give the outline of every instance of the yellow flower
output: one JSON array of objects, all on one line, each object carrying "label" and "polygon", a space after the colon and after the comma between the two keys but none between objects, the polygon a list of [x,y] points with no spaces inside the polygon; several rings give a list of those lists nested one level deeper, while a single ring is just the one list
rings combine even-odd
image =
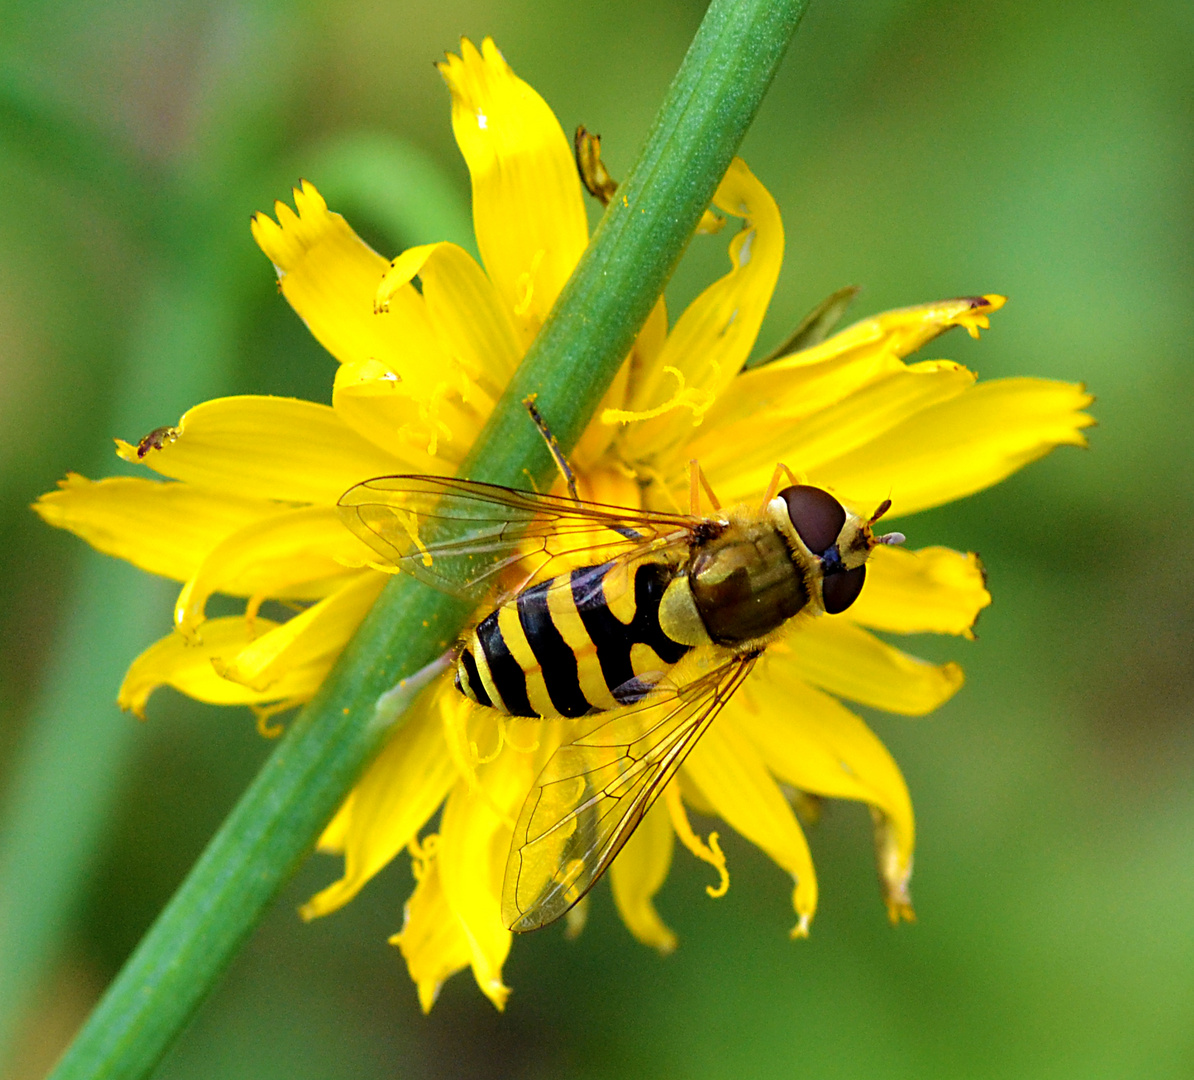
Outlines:
[{"label": "yellow flower", "polygon": [[[568,141],[548,106],[485,40],[480,51],[467,41],[439,67],[451,91],[453,128],[471,174],[475,228],[483,269],[463,250],[446,242],[410,249],[390,263],[370,249],[307,183],[252,226],[255,239],[275,265],[283,294],[338,363],[331,406],[275,397],[233,397],[206,402],[134,446],[118,441],[118,454],[167,478],[68,479],[36,505],[45,520],[78,533],[97,548],[184,583],[175,608],[175,631],[134,660],[120,691],[120,703],[140,715],[152,690],[165,683],[204,701],[255,706],[261,715],[309,699],[387,580],[370,551],[339,523],[335,502],[349,487],[371,477],[405,472],[451,474],[460,462],[587,244],[587,220]],[[983,489],[1060,444],[1082,445],[1088,397],[1078,385],[1025,378],[977,383],[972,372],[944,360],[906,364],[903,358],[953,326],[977,336],[1003,297],[967,298],[896,311],[857,323],[814,347],[743,372],[781,267],[784,234],[775,202],[742,161],[734,161],[715,195],[715,206],[742,223],[729,245],[731,270],[702,293],[671,327],[661,299],[573,457],[583,495],[605,503],[666,509],[687,505],[689,459],[697,459],[722,502],[757,501],[777,461],[866,512],[886,498],[904,515]],[[966,635],[989,598],[977,557],[934,546],[917,551],[878,547],[860,600],[844,614],[797,621],[713,725],[611,868],[617,910],[635,937],[666,952],[676,941],[652,902],[669,869],[675,838],[719,870],[719,893],[729,880],[718,843],[695,835],[684,808],[720,817],[792,875],[797,935],[805,934],[816,905],[816,876],[793,806],[802,793],[863,801],[873,809],[881,883],[892,920],[907,917],[915,826],[908,791],[890,754],[842,699],[906,715],[926,714],[959,689],[961,669],[915,659],[871,632]],[[501,1008],[508,993],[500,974],[512,940],[498,910],[514,819],[542,763],[568,722],[513,721],[473,707],[445,679],[426,692],[327,828],[320,847],[344,855],[344,875],[305,905],[307,918],[336,910],[405,847],[411,851],[417,883],[396,941],[427,1009],[445,978],[470,965],[482,990]],[[205,618],[207,600],[215,593],[247,598],[243,615]],[[282,601],[297,613],[277,621],[257,614],[265,600]],[[419,834],[442,805],[437,833]]]}]

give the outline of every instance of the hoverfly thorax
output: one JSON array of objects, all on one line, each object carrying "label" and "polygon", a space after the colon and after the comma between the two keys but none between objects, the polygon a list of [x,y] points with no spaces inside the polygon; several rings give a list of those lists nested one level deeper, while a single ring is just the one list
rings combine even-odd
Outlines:
[{"label": "hoverfly thorax", "polygon": [[794,561],[785,538],[766,519],[727,528],[721,535],[708,541],[694,552],[688,575],[688,583],[698,612],[710,638],[718,644],[734,645],[766,636],[805,607],[809,597],[804,574]]}]

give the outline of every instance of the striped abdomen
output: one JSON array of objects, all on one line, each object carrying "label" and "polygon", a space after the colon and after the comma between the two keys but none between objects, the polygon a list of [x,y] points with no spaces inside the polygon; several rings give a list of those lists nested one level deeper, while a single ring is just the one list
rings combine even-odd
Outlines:
[{"label": "striped abdomen", "polygon": [[[627,570],[612,563],[578,569],[531,587],[489,614],[467,637],[457,662],[456,688],[478,703],[515,716],[580,716],[636,700],[661,672],[677,662],[691,647],[670,639],[660,627],[658,606],[669,581],[684,570],[663,562],[647,562]],[[611,589],[612,579],[625,573],[633,574],[633,589],[622,583]]]}]

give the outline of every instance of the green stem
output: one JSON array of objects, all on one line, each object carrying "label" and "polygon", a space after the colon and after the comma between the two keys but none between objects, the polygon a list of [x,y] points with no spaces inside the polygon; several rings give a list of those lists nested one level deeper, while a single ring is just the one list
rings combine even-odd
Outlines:
[{"label": "green stem", "polygon": [[[468,606],[403,577],[392,580],[316,696],[298,718],[101,1001],[53,1074],[54,1078],[143,1078],[151,1072],[306,854],[361,772],[404,718],[386,692],[443,654],[469,615]],[[528,393],[537,391],[541,408],[566,450],[577,441],[666,282],[758,108],[808,0],[713,0],[634,168],[609,209],[562,295],[461,469],[467,476],[518,486],[549,477],[554,465],[521,403]]]}]

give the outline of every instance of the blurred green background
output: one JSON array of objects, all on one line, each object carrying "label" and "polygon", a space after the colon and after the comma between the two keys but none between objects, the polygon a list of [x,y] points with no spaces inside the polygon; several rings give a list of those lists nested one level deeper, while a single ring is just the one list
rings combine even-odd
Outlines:
[{"label": "blurred green background", "polygon": [[[815,0],[742,152],[784,210],[789,252],[759,348],[773,346],[816,301],[845,283],[865,286],[852,315],[959,294],[1001,291],[1012,299],[980,343],[955,333],[929,347],[990,377],[1028,373],[1085,381],[1099,397],[1090,452],[1064,451],[972,500],[901,523],[915,544],[945,542],[983,554],[995,597],[976,642],[912,642],[924,655],[962,659],[970,681],[954,702],[928,719],[871,718],[905,770],[918,809],[917,925],[890,929],[878,898],[865,811],[832,804],[811,834],[824,897],[809,942],[787,942],[792,917],[782,873],[735,837],[726,841],[733,887],[719,903],[703,897],[708,870],[680,854],[659,902],[682,947],[665,960],[631,941],[599,887],[587,932],[571,943],[555,928],[517,941],[505,973],[516,993],[499,1016],[462,973],[424,1019],[397,951],[385,945],[413,883],[403,858],[344,912],[304,927],[294,908],[338,870],[319,856],[300,873],[161,1069],[162,1078],[425,1077],[1186,1077],[1194,1075],[1194,482],[1190,343],[1194,336],[1194,8],[1187,0],[1012,3]],[[624,175],[704,10],[699,2],[497,2],[24,0],[0,11],[0,488],[0,1076],[42,1076],[269,751],[247,711],[206,708],[163,690],[141,726],[112,704],[124,664],[168,627],[172,588],[97,557],[37,520],[26,505],[71,468],[95,476],[118,471],[110,437],[135,438],[203,398],[233,391],[295,394],[329,402],[333,365],[277,293],[272,269],[250,240],[247,218],[308,176],[383,254],[435,238],[468,241],[467,176],[450,136],[447,92],[430,64],[463,35],[493,35],[517,71],[548,99],[565,126],[599,131],[613,175]],[[669,291],[675,309],[724,266],[724,240],[698,239]]]}]

